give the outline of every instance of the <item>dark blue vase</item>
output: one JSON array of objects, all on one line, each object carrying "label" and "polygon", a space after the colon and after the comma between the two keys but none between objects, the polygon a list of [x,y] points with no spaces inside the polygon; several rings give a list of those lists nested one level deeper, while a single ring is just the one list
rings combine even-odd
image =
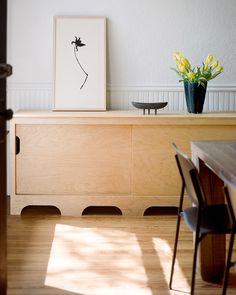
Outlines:
[{"label": "dark blue vase", "polygon": [[189,113],[202,113],[203,108],[204,104],[207,86],[207,82],[206,81],[205,86],[199,85],[197,84],[199,83],[184,82],[184,87],[185,95],[186,99],[187,109]]}]

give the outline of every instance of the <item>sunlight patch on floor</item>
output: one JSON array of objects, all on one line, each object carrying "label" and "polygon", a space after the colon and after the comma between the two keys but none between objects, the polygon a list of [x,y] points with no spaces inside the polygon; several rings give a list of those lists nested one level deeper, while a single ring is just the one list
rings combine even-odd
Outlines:
[{"label": "sunlight patch on floor", "polygon": [[[172,259],[173,252],[170,247],[170,246],[165,240],[158,238],[153,238],[153,243],[160,261],[160,263],[166,282],[167,286],[169,283],[170,275]],[[175,269],[173,281],[172,285],[173,289],[178,290],[184,292],[189,292],[190,288],[189,284],[180,266],[178,261],[178,257],[177,256],[175,263]]]},{"label": "sunlight patch on floor", "polygon": [[57,224],[51,250],[45,282],[45,285],[61,289],[79,294],[94,295],[129,295],[132,289],[132,294],[141,295],[152,295],[152,292],[148,286],[148,281],[143,264],[142,255],[142,251],[134,233],[117,230],[113,228],[82,228],[60,224]]}]

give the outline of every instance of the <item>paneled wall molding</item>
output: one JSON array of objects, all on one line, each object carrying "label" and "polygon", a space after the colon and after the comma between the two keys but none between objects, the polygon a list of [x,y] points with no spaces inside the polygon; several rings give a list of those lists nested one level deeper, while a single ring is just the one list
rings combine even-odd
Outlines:
[{"label": "paneled wall molding", "polygon": [[[132,101],[148,102],[161,101],[168,101],[168,106],[164,109],[167,111],[185,111],[186,109],[185,100],[182,83],[177,84],[155,85],[119,85],[107,84],[107,109],[133,109]],[[21,109],[40,109],[44,110],[53,108],[53,87],[52,83],[37,83],[9,82],[7,87],[8,99],[8,106],[12,108],[15,111]],[[236,84],[229,84],[225,85],[219,84],[210,84],[209,82],[207,89],[206,101],[204,107],[204,111],[236,111]]]},{"label": "paneled wall molding", "polygon": [[[171,91],[183,91],[183,86],[182,82],[177,84],[168,84],[148,85],[119,85],[115,85],[107,84],[107,89],[111,91],[124,90],[145,91],[149,90],[164,91],[168,90]],[[213,84],[213,85],[209,83],[207,87],[208,90],[221,91],[236,91],[236,84]]]},{"label": "paneled wall molding", "polygon": [[43,110],[52,108],[52,83],[38,83],[32,82],[34,83],[28,82],[29,83],[21,82],[13,82],[15,83],[8,82],[7,87],[7,93],[8,97],[7,98],[8,107],[9,107],[16,111],[20,109],[43,109]]}]

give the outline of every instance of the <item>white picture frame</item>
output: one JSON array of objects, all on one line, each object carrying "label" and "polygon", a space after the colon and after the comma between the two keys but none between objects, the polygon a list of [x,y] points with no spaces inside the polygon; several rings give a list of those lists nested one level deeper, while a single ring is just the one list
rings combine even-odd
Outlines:
[{"label": "white picture frame", "polygon": [[90,17],[68,16],[54,16],[54,88],[53,92],[54,100],[54,106],[53,110],[92,111],[106,110],[106,17]]}]

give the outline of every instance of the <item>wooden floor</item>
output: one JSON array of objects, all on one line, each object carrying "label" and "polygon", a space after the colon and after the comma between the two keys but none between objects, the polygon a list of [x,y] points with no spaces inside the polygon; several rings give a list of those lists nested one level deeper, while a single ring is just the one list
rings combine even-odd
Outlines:
[{"label": "wooden floor", "polygon": [[[180,238],[179,249],[173,286],[175,291],[168,291],[168,284],[175,230],[176,217],[159,215],[135,218],[118,216],[102,216],[92,215],[79,218],[67,217],[62,217],[58,215],[39,215],[28,212],[20,216],[9,216],[8,221],[8,295],[127,295],[151,295],[184,294],[188,293],[190,284],[192,253],[192,235],[183,224]],[[221,294],[221,286],[203,282],[197,274],[196,285],[196,294],[214,295]],[[236,277],[233,270],[227,295],[236,294]]]}]

